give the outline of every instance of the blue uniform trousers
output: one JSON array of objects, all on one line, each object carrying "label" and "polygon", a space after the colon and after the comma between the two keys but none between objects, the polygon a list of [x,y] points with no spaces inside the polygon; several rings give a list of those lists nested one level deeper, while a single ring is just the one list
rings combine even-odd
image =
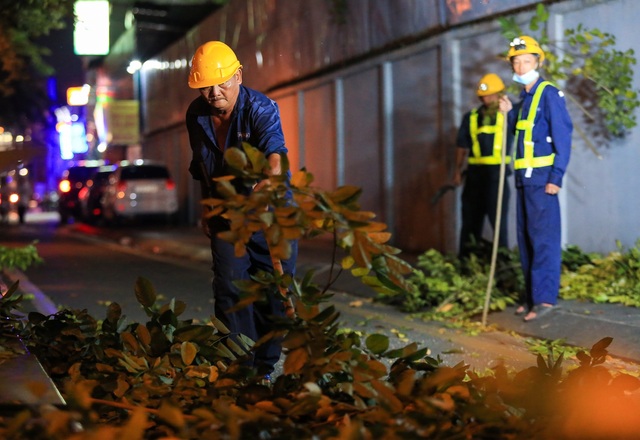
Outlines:
[{"label": "blue uniform trousers", "polygon": [[[271,316],[285,316],[284,304],[278,291],[269,294],[264,302],[260,301],[233,312],[226,311],[236,305],[239,300],[240,294],[239,289],[232,283],[237,280],[245,280],[260,270],[269,272],[273,271],[268,245],[262,232],[255,232],[246,247],[247,252],[241,257],[236,257],[234,251],[234,245],[219,238],[212,234],[211,245],[213,260],[213,280],[214,306],[215,316],[225,324],[232,334],[243,334],[255,342],[271,331]],[[282,351],[281,340],[271,339],[257,348],[248,364],[257,368],[259,373],[266,374],[271,372],[275,363],[279,360]],[[294,275],[298,249],[297,241],[291,241],[292,253],[290,258],[282,261],[284,273]]]},{"label": "blue uniform trousers", "polygon": [[556,304],[559,291],[561,268],[561,222],[559,201],[557,195],[545,194],[545,186],[522,186],[517,188],[517,237],[522,268],[525,280],[526,290],[526,298],[521,298],[522,303],[531,306],[543,303]]}]

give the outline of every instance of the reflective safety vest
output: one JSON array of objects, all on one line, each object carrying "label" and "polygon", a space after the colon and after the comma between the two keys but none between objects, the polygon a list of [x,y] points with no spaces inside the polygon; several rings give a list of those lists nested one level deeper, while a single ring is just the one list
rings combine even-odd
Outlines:
[{"label": "reflective safety vest", "polygon": [[533,97],[527,119],[521,119],[522,113],[522,107],[518,116],[518,120],[516,124],[516,137],[515,144],[517,148],[520,133],[524,131],[524,137],[523,141],[524,149],[522,158],[516,158],[514,165],[514,169],[539,168],[553,165],[554,161],[555,153],[547,156],[534,157],[534,143],[532,140],[532,136],[534,121],[538,108],[540,99],[545,88],[552,83],[543,80],[539,85]]},{"label": "reflective safety vest", "polygon": [[[497,112],[495,125],[484,125],[478,128],[478,114],[477,109],[473,109],[470,114],[470,132],[472,143],[471,155],[468,159],[468,163],[474,165],[500,165],[502,158],[501,154],[503,139],[503,131],[504,117],[501,112]],[[493,150],[493,154],[489,156],[482,156],[480,145],[478,139],[479,134],[494,134]],[[504,163],[510,163],[511,157],[506,155]]]}]

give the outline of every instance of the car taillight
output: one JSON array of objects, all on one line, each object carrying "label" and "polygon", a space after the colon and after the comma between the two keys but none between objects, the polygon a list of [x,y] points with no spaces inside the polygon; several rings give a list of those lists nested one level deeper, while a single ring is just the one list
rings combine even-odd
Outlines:
[{"label": "car taillight", "polygon": [[175,183],[171,178],[167,179],[165,183],[167,191],[168,190],[174,190],[175,188]]},{"label": "car taillight", "polygon": [[126,194],[127,186],[126,182],[119,181],[116,185],[116,196],[119,200],[124,198]]},{"label": "car taillight", "polygon": [[81,199],[85,199],[88,195],[89,190],[87,187],[83,187],[79,192],[78,194],[78,198]]},{"label": "car taillight", "polygon": [[70,181],[65,179],[65,180],[60,181],[59,186],[59,188],[60,192],[65,193],[69,192],[71,188],[71,184]]}]

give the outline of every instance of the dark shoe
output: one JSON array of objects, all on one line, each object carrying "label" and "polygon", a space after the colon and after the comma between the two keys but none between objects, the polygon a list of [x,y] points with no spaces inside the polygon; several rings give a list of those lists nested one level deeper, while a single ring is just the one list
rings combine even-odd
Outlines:
[{"label": "dark shoe", "polygon": [[541,304],[536,304],[538,305],[534,305],[527,315],[525,315],[524,320],[525,322],[529,322],[534,320],[539,319],[548,314],[552,312],[557,306],[550,305],[546,306]]}]

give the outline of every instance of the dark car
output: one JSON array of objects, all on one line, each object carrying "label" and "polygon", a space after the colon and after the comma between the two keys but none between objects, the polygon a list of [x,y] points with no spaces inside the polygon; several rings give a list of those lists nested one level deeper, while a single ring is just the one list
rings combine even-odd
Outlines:
[{"label": "dark car", "polygon": [[82,220],[90,224],[98,223],[103,217],[103,198],[105,189],[109,183],[109,177],[116,168],[115,165],[106,165],[98,168],[87,181],[85,185],[79,192],[78,196],[82,214]]},{"label": "dark car", "polygon": [[60,221],[64,224],[68,223],[70,219],[82,220],[82,210],[79,198],[80,191],[85,187],[87,182],[92,176],[104,163],[97,161],[88,161],[71,166],[63,172],[61,179],[58,186],[58,211],[60,215]]}]

